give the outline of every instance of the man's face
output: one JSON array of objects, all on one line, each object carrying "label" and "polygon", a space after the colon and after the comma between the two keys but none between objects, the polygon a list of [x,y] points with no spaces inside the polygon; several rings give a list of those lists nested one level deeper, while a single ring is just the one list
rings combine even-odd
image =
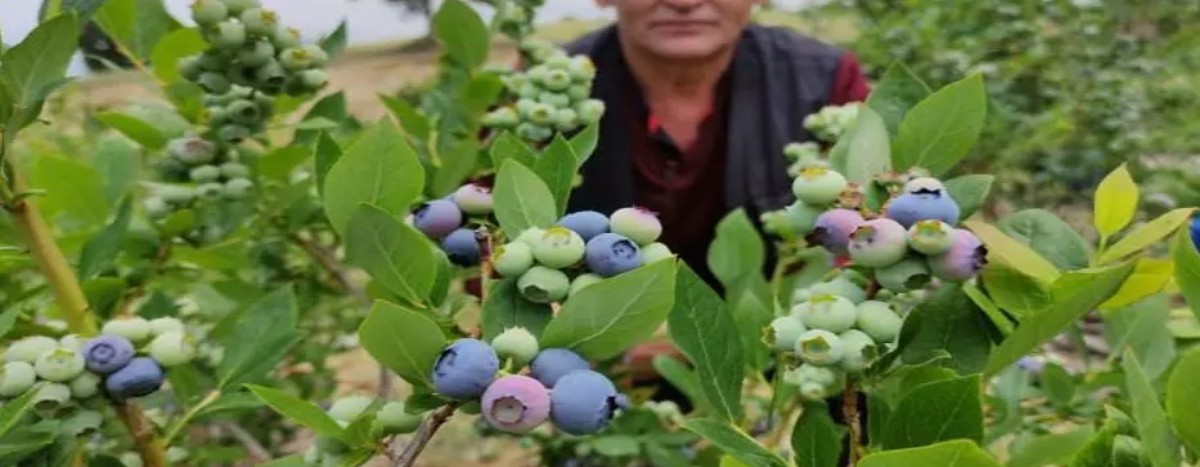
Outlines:
[{"label": "man's face", "polygon": [[611,6],[616,8],[623,38],[661,58],[676,60],[693,60],[707,58],[725,49],[735,42],[749,21],[753,6],[765,0],[596,0],[602,6]]}]

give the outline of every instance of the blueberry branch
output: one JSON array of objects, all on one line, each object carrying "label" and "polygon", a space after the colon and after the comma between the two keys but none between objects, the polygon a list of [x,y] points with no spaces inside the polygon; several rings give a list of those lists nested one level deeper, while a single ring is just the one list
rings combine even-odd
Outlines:
[{"label": "blueberry branch", "polygon": [[402,453],[395,460],[392,465],[394,467],[411,467],[438,429],[447,422],[457,408],[456,404],[452,403],[443,406],[434,412],[427,418],[422,423],[415,435]]},{"label": "blueberry branch", "polygon": [[153,428],[143,415],[141,411],[133,402],[125,401],[113,401],[112,405],[121,420],[125,424],[134,440],[135,446],[145,466],[150,467],[163,467],[168,466],[165,455],[165,443],[155,435]]},{"label": "blueberry branch", "polygon": [[848,426],[849,446],[848,457],[849,461],[848,465],[852,466],[858,463],[862,440],[861,429],[861,423],[858,402],[858,393],[853,379],[848,377],[843,394],[843,411],[845,422]]}]

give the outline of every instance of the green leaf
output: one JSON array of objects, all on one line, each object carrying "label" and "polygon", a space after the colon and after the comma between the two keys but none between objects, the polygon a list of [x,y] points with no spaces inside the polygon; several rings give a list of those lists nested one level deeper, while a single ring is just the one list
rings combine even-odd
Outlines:
[{"label": "green leaf", "polygon": [[339,439],[344,437],[345,431],[335,420],[319,407],[312,403],[295,397],[283,391],[267,387],[249,384],[245,386],[258,398],[282,415],[312,430],[318,434]]},{"label": "green leaf", "polygon": [[524,165],[514,160],[507,160],[502,164],[496,177],[493,193],[495,208],[495,215],[506,234],[513,238],[521,232],[531,227],[548,227],[558,219],[555,200],[550,190],[537,174]]},{"label": "green leaf", "polygon": [[234,387],[245,381],[254,379],[272,369],[284,356],[290,348],[302,339],[297,327],[297,306],[292,289],[288,286],[277,290],[259,299],[237,316],[237,326],[224,342],[225,351],[217,372],[220,381],[218,387],[222,390]]},{"label": "green leaf", "polygon": [[885,72],[881,79],[873,87],[866,101],[867,106],[875,110],[882,119],[890,135],[897,135],[902,121],[911,108],[928,96],[931,92],[928,86],[907,67],[901,63],[894,63]]},{"label": "green leaf", "polygon": [[89,19],[99,7],[102,6],[105,0],[51,0],[42,3],[42,7],[39,11],[39,20],[44,21],[48,18],[54,17],[66,11],[75,13],[80,19]]},{"label": "green leaf", "polygon": [[[318,100],[301,119],[302,122],[312,121],[319,118],[338,123],[340,130],[360,130],[361,124],[349,112],[344,90],[325,96]],[[329,130],[305,129],[301,127],[297,127],[293,137],[292,145],[306,146],[314,142],[322,131]],[[383,118],[376,125],[384,125],[391,127],[390,122]],[[354,137],[361,139],[363,135],[355,133]],[[389,133],[387,138],[393,137],[394,133]],[[282,110],[277,109],[276,113],[283,113]]]},{"label": "green leaf", "polygon": [[6,50],[0,60],[0,84],[6,89],[7,97],[18,107],[33,107],[48,94],[45,89],[60,85],[68,68],[72,56],[77,48],[78,29],[75,17],[69,14],[63,14],[42,23],[35,28],[20,43]]},{"label": "green leaf", "polygon": [[264,177],[286,182],[293,171],[314,154],[307,148],[296,146],[286,146],[275,149],[257,160],[257,174]]},{"label": "green leaf", "polygon": [[849,181],[865,186],[872,182],[875,175],[891,171],[892,165],[888,133],[884,120],[868,105],[859,105],[857,117],[849,132],[849,140],[844,160],[840,165],[836,159],[832,161],[837,169],[844,174]]},{"label": "green leaf", "polygon": [[1119,260],[1129,255],[1142,251],[1170,235],[1189,220],[1196,208],[1181,208],[1169,212],[1151,221],[1139,226],[1110,247],[1106,249],[1098,256],[1097,261],[1098,265],[1105,265]]},{"label": "green leaf", "polygon": [[952,357],[947,363],[961,373],[977,372],[986,363],[991,344],[980,310],[962,291],[959,284],[945,284],[927,300],[917,305],[906,317],[899,339],[899,348],[903,361],[912,364],[922,363],[942,352],[949,353]]},{"label": "green leaf", "polygon": [[743,351],[737,325],[729,309],[719,295],[714,291],[684,263],[680,262],[676,277],[674,306],[667,318],[671,339],[689,359],[694,367],[703,393],[713,411],[710,415],[721,420],[732,422],[740,419],[744,362]]},{"label": "green leaf", "polygon": [[600,436],[591,442],[592,447],[598,454],[608,457],[637,456],[640,452],[640,444],[637,438],[629,435],[619,434]]},{"label": "green leaf", "polygon": [[109,210],[99,176],[93,168],[77,160],[46,154],[37,157],[33,167],[32,186],[45,190],[45,194],[38,198],[38,204],[47,220],[69,220],[83,224],[74,227],[88,227],[100,225],[107,221]]},{"label": "green leaf", "polygon": [[838,463],[843,450],[843,437],[846,430],[845,427],[835,424],[829,414],[828,407],[821,403],[810,403],[805,405],[803,411],[792,432],[791,445],[794,452],[797,467],[838,467]]},{"label": "green leaf", "polygon": [[1091,255],[1091,246],[1082,236],[1057,216],[1048,211],[1040,209],[1026,209],[1008,216],[997,225],[1005,234],[1028,246],[1060,269],[1069,270],[1085,268]]},{"label": "green leaf", "polygon": [[324,195],[325,211],[332,226],[340,233],[345,234],[349,222],[359,205],[364,203],[376,206],[387,214],[395,216],[408,211],[411,205],[423,192],[425,175],[422,167],[413,150],[390,122],[384,120],[368,129],[351,145],[343,153],[329,170],[324,181]]},{"label": "green leaf", "polygon": [[0,314],[0,339],[6,337],[9,332],[13,327],[17,319],[22,316],[23,310],[18,307],[12,307]]},{"label": "green leaf", "polygon": [[358,333],[361,344],[376,360],[400,376],[411,385],[427,390],[433,389],[430,377],[434,364],[443,349],[447,344],[442,332],[436,323],[419,313],[401,306],[377,300],[360,327]]},{"label": "green leaf", "polygon": [[1041,386],[1043,391],[1049,400],[1057,407],[1064,410],[1068,409],[1076,393],[1075,383],[1063,367],[1055,363],[1047,363],[1045,366],[1041,375]]},{"label": "green leaf", "polygon": [[202,52],[208,48],[208,44],[201,35],[198,29],[192,28],[179,28],[165,35],[154,47],[149,59],[154,73],[163,83],[172,83],[181,79],[178,69],[178,63],[181,58]]},{"label": "green leaf", "polygon": [[1178,360],[1167,383],[1166,398],[1166,405],[1170,423],[1180,440],[1193,452],[1200,452],[1200,404],[1195,404],[1200,396],[1200,346],[1191,349]]},{"label": "green leaf", "polygon": [[129,226],[131,215],[131,199],[127,196],[119,205],[115,219],[85,244],[80,255],[78,270],[79,280],[85,280],[91,279],[113,264],[120,251],[121,243]]},{"label": "green leaf", "polygon": [[707,262],[712,272],[724,285],[729,286],[742,277],[752,274],[760,274],[765,260],[765,248],[761,237],[744,210],[740,208],[725,216],[716,226],[716,235],[708,251]]},{"label": "green leaf", "polygon": [[786,461],[757,442],[734,426],[722,421],[701,419],[695,419],[684,422],[683,428],[702,436],[725,453],[750,467],[782,467],[787,465]]},{"label": "green leaf", "polygon": [[1082,427],[1069,432],[1044,434],[1022,444],[1020,448],[1012,452],[1007,464],[1011,467],[1042,467],[1050,465],[1066,465],[1074,453],[1084,446],[1096,432],[1090,427]]},{"label": "green leaf", "polygon": [[566,213],[567,204],[573,185],[578,165],[578,158],[572,146],[561,134],[556,134],[552,141],[543,151],[532,167],[534,171],[546,184],[553,196],[556,204],[556,212],[559,217]]},{"label": "green leaf", "polygon": [[582,166],[593,154],[599,142],[599,123],[595,123],[587,126],[582,130],[570,138],[569,142],[577,156],[579,166]]},{"label": "green leaf", "polygon": [[1012,364],[1044,342],[1054,337],[1077,318],[1111,297],[1133,270],[1133,263],[1128,263],[1123,265],[1105,268],[1089,269],[1069,272],[1056,282],[1051,289],[1053,300],[1051,304],[1020,324],[992,353],[984,370],[987,375],[993,375]]},{"label": "green leaf", "polygon": [[945,173],[966,156],[977,139],[984,125],[987,109],[987,98],[982,75],[977,73],[941,89],[928,96],[909,111],[900,125],[893,147],[892,164],[895,170],[902,171],[914,167],[926,168],[935,176]]},{"label": "green leaf", "polygon": [[1051,296],[1049,290],[1037,280],[1003,264],[994,264],[986,267],[982,273],[981,280],[992,300],[1001,308],[1015,316],[1018,320],[1022,320],[1051,303]]},{"label": "green leaf", "polygon": [[[1113,462],[1113,448],[1114,440],[1120,430],[1119,422],[1112,418],[1108,418],[1094,436],[1087,440],[1079,450],[1077,450],[1066,465],[1073,467],[1085,467],[1119,465],[1127,465]],[[1142,466],[1144,463],[1129,464]]]},{"label": "green leaf", "polygon": [[417,141],[428,141],[432,133],[432,125],[427,117],[407,102],[391,96],[385,95],[380,95],[380,98],[393,116],[399,123],[404,132]]},{"label": "green leaf", "polygon": [[163,149],[166,145],[168,138],[152,125],[134,116],[115,111],[110,111],[95,115],[95,119],[109,127],[115,129],[149,150],[157,151]]},{"label": "green leaf", "polygon": [[[258,465],[258,467],[306,467],[310,465],[304,458],[303,454],[296,454],[294,455],[288,456],[272,460]],[[123,466],[125,464],[119,464]]]},{"label": "green leaf", "polygon": [[340,128],[341,124],[325,117],[317,116],[305,120],[295,125],[293,128],[297,130],[332,130]]},{"label": "green leaf", "polygon": [[1104,329],[1105,337],[1110,349],[1130,349],[1138,355],[1144,371],[1154,381],[1166,371],[1176,356],[1175,341],[1167,324],[1170,318],[1170,301],[1166,294],[1157,294],[1118,309],[1103,311]]},{"label": "green leaf", "polygon": [[1200,252],[1196,248],[1189,229],[1180,229],[1173,239],[1171,246],[1171,256],[1175,265],[1174,276],[1182,294],[1195,316],[1200,320]]},{"label": "green leaf", "polygon": [[362,205],[355,211],[346,228],[345,243],[347,262],[363,268],[377,281],[399,297],[412,303],[421,303],[429,294],[437,275],[433,246],[421,233],[383,210],[371,205]]},{"label": "green leaf", "polygon": [[776,306],[770,286],[761,274],[748,274],[725,289],[726,302],[729,306],[740,334],[745,362],[748,369],[752,371],[765,369],[772,357],[770,349],[763,344],[763,330],[768,327],[775,316]]},{"label": "green leaf", "polygon": [[318,192],[324,198],[324,192],[325,180],[331,168],[341,157],[343,153],[342,149],[334,139],[326,132],[321,132],[314,150],[314,168]]},{"label": "green leaf", "polygon": [[1171,260],[1145,257],[1137,259],[1134,271],[1114,296],[1100,306],[1101,309],[1112,309],[1126,306],[1163,291],[1170,282],[1174,268],[1174,264]]},{"label": "green leaf", "polygon": [[434,15],[432,21],[433,32],[443,47],[446,55],[459,65],[472,69],[480,67],[486,60],[490,45],[490,32],[487,26],[477,12],[462,0],[446,0]]},{"label": "green leaf", "polygon": [[172,18],[160,0],[107,0],[103,6],[95,13],[94,20],[112,40],[124,48],[122,54],[132,54],[130,58],[144,63],[149,61],[156,44],[170,32],[180,27],[179,23]]},{"label": "green leaf", "polygon": [[538,153],[509,131],[505,130],[497,135],[493,140],[489,149],[489,154],[492,160],[493,166],[498,168],[502,167],[505,160],[512,159],[526,166],[534,166],[538,157]]},{"label": "green leaf", "polygon": [[117,277],[100,277],[86,281],[81,284],[89,305],[100,317],[106,318],[112,315],[113,309],[121,299],[125,292],[127,285],[124,279]]},{"label": "green leaf", "polygon": [[970,298],[972,302],[982,310],[999,333],[1003,336],[1011,334],[1014,324],[1013,320],[1008,317],[1004,312],[1000,310],[999,306],[983,293],[976,285],[969,283],[963,283],[962,288],[963,292]]},{"label": "green leaf", "polygon": [[856,467],[908,467],[921,466],[954,467],[1001,467],[999,463],[975,443],[969,440],[952,440],[927,446],[881,452],[866,456],[858,463]]},{"label": "green leaf", "polygon": [[656,373],[661,376],[681,392],[699,409],[710,410],[705,397],[700,386],[700,382],[696,373],[674,358],[664,355],[655,355],[652,361],[652,365]]},{"label": "green leaf", "polygon": [[1125,164],[1122,164],[1102,180],[1095,193],[1093,223],[1102,238],[1110,237],[1123,229],[1132,221],[1137,209],[1139,194],[1139,190]]},{"label": "green leaf", "polygon": [[1179,467],[1180,461],[1178,440],[1173,435],[1167,416],[1159,400],[1158,393],[1149,377],[1145,373],[1136,354],[1130,350],[1125,350],[1122,360],[1122,368],[1125,374],[1125,384],[1139,436],[1146,453],[1154,467]]},{"label": "green leaf", "polygon": [[980,375],[975,375],[926,383],[914,389],[903,398],[890,416],[882,444],[887,450],[921,446],[959,438],[981,441],[983,436],[983,410],[980,398],[981,389]]},{"label": "green leaf", "polygon": [[492,338],[511,327],[523,327],[535,336],[540,336],[543,330],[552,318],[552,311],[549,305],[534,303],[521,296],[515,279],[504,279],[492,283],[487,299],[482,308],[482,328],[484,340],[490,342]]},{"label": "green leaf", "polygon": [[332,57],[337,55],[346,48],[348,40],[348,33],[347,22],[344,18],[335,30],[328,35],[322,38],[319,42],[320,48]]},{"label": "green leaf", "polygon": [[945,181],[946,189],[949,195],[960,206],[960,219],[967,219],[981,208],[985,204],[996,176],[986,174],[970,174]]},{"label": "green leaf", "polygon": [[17,398],[6,401],[2,408],[0,406],[0,436],[6,435],[23,419],[25,415],[33,406],[41,384],[38,384],[33,387]]},{"label": "green leaf", "polygon": [[93,167],[103,180],[105,199],[111,205],[115,205],[126,194],[138,175],[139,161],[137,155],[137,148],[125,137],[114,134],[107,134],[98,138],[94,155],[91,160]]},{"label": "green leaf", "polygon": [[1012,268],[1045,284],[1053,284],[1061,275],[1055,266],[1031,248],[1007,235],[995,227],[982,221],[968,221],[962,223],[984,243],[988,250],[987,255],[988,261],[1003,264]]},{"label": "green leaf", "polygon": [[601,360],[619,355],[629,347],[650,337],[661,325],[671,310],[674,300],[676,267],[673,261],[660,261],[599,282],[582,289],[566,301],[558,315],[554,317],[543,331],[541,342],[543,348],[558,347],[569,348],[590,359]]},{"label": "green leaf", "polygon": [[441,197],[451,194],[463,184],[475,171],[479,158],[480,151],[479,142],[472,138],[456,139],[450,147],[446,148],[439,153],[441,165],[433,174],[429,189],[429,197]]}]

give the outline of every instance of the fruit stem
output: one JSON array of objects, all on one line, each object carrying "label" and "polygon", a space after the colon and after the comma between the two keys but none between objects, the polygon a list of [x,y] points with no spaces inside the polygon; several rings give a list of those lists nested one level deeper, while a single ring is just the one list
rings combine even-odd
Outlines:
[{"label": "fruit stem", "polygon": [[113,406],[119,417],[129,430],[134,440],[135,446],[140,455],[145,467],[163,467],[168,466],[165,455],[165,443],[155,435],[153,428],[145,418],[140,410],[133,402],[123,401],[113,401]]},{"label": "fruit stem", "polygon": [[222,393],[218,390],[212,390],[200,401],[194,405],[173,424],[164,437],[164,442],[170,444],[194,417],[200,413],[204,409],[219,399]]},{"label": "fruit stem", "polygon": [[403,452],[396,459],[391,466],[396,467],[411,467],[438,429],[447,422],[457,408],[457,404],[451,403],[443,406],[434,412],[427,418],[422,423],[415,435]]},{"label": "fruit stem", "polygon": [[861,447],[861,424],[858,403],[858,393],[855,387],[854,380],[848,377],[843,394],[843,408],[844,420],[848,427],[849,444],[848,465],[853,466],[858,463]]}]

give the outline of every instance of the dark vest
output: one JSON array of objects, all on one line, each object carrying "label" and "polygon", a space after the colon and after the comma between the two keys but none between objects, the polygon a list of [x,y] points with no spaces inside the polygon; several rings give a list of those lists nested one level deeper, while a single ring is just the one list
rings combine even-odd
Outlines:
[{"label": "dark vest", "polygon": [[[732,85],[725,184],[726,203],[730,211],[742,206],[756,223],[760,213],[784,207],[793,200],[783,147],[792,141],[808,141],[813,138],[803,127],[803,119],[828,103],[843,51],[829,45],[781,28],[751,25],[741,36],[731,65]],[[596,151],[581,169],[583,181],[571,194],[569,211],[590,210],[609,212],[634,204],[633,167],[620,117],[627,114],[619,107],[626,103],[624,90],[636,85],[625,68],[615,26],[609,26],[576,40],[565,47],[569,53],[589,55],[598,69],[592,95],[606,103],[609,108],[601,122],[600,140]]]}]

